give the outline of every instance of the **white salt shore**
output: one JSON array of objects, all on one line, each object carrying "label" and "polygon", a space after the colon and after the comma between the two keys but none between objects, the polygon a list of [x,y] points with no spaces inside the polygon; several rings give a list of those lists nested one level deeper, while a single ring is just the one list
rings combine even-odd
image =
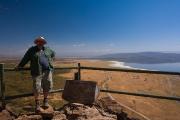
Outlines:
[{"label": "white salt shore", "polygon": [[135,68],[125,65],[125,63],[124,62],[114,61],[108,61],[111,62],[110,66],[113,67],[124,68],[133,69]]},{"label": "white salt shore", "polygon": [[148,70],[146,69],[136,68],[129,66],[125,65],[125,63],[124,62],[114,61],[108,61],[111,62],[110,66],[113,67],[122,68],[129,69],[133,69],[144,70]]}]

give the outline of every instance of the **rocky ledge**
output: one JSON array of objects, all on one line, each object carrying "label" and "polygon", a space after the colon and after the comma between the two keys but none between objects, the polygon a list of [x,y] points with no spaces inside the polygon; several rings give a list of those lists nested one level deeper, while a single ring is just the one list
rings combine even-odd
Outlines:
[{"label": "rocky ledge", "polygon": [[87,105],[76,103],[70,103],[65,105],[61,108],[57,110],[53,110],[52,106],[47,109],[42,109],[41,113],[39,114],[33,114],[33,113],[24,115],[14,116],[7,111],[8,110],[3,110],[0,114],[0,120],[139,120],[134,118],[129,118],[125,112],[124,113],[121,107],[116,101],[111,99],[107,97],[97,100],[97,102],[92,105]]}]

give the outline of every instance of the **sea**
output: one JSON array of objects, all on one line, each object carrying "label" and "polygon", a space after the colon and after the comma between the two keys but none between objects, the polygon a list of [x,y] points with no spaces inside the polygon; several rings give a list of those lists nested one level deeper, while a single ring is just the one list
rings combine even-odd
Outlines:
[{"label": "sea", "polygon": [[180,63],[168,63],[152,64],[148,64],[132,63],[128,63],[116,61],[110,61],[112,62],[111,66],[113,67],[122,68],[135,69],[139,69],[152,70],[163,71],[176,72],[180,72]]}]

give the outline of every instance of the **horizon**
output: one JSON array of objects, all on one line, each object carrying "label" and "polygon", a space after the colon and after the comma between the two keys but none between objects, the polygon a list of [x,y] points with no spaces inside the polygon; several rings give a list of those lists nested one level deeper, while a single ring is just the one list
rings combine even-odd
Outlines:
[{"label": "horizon", "polygon": [[[92,59],[97,58],[105,55],[109,55],[124,54],[133,54],[148,53],[154,53],[169,54],[180,54],[180,51],[142,51],[138,52],[121,52],[115,53],[103,54],[91,56],[87,55],[86,56],[84,55],[85,56],[81,55],[83,56],[79,55],[80,56],[76,55],[72,56],[74,55],[63,55],[65,56],[61,55],[62,56],[57,55],[56,58],[57,59],[72,58],[86,58],[84,59],[89,58],[94,58]],[[10,55],[6,54],[0,54],[1,59],[20,59],[22,58],[24,54],[18,55],[8,54]]]},{"label": "horizon", "polygon": [[180,33],[179,35],[180,27],[180,13],[179,15],[180,7],[180,1],[176,0],[171,1],[169,0],[135,0],[137,1],[129,0],[113,0],[115,1],[107,0],[86,0],[88,1],[80,0],[75,1],[71,0],[68,1],[64,0],[61,1],[57,0],[33,0],[29,1],[17,0],[0,0],[0,27],[1,25],[0,34],[1,48],[0,55],[4,54],[11,56],[22,56],[30,46],[33,46],[34,39],[38,36],[44,36],[47,40],[49,47],[56,51],[57,56],[80,56],[84,57],[89,56],[96,56],[105,54],[120,53],[145,52],[147,51],[174,52],[180,52]]}]

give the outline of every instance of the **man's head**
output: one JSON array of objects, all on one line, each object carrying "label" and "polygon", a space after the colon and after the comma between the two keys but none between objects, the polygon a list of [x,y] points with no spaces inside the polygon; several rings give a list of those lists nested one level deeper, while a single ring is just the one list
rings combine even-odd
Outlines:
[{"label": "man's head", "polygon": [[47,43],[44,37],[40,36],[41,37],[37,37],[34,41],[34,45],[35,43],[38,47],[42,47]]}]

